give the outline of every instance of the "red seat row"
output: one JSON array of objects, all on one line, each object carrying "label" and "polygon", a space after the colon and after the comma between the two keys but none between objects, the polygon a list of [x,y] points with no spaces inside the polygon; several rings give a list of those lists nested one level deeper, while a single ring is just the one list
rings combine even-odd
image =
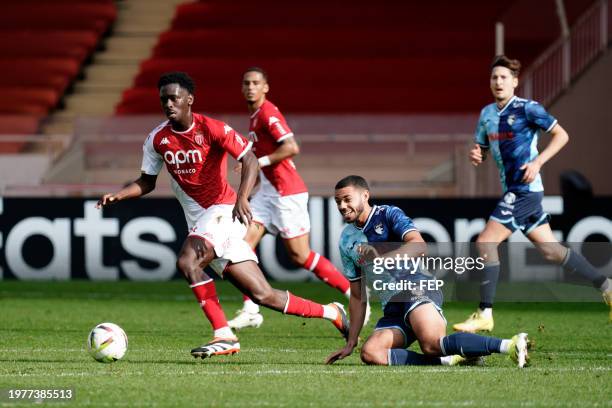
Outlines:
[{"label": "red seat row", "polygon": [[[285,111],[295,113],[354,113],[457,112],[476,111],[488,101],[490,94],[486,87],[459,86],[431,88],[395,87],[381,87],[362,84],[358,86],[319,88],[307,86],[281,87],[273,88],[269,95],[270,99]],[[195,111],[219,113],[238,112],[245,112],[246,107],[239,90],[210,86],[197,91],[194,104]],[[159,94],[155,88],[131,88],[124,92],[122,101],[115,111],[119,114],[136,114],[161,113]]]},{"label": "red seat row", "polygon": [[355,57],[364,58],[438,56],[442,54],[453,56],[473,56],[482,55],[484,49],[493,49],[494,39],[489,30],[465,30],[454,32],[428,29],[419,32],[403,28],[362,29],[358,28],[324,28],[315,30],[276,27],[259,30],[255,41],[244,40],[251,37],[253,29],[239,28],[228,30],[220,28],[168,31],[161,35],[153,53],[154,57],[174,57],[178,58],[195,57],[221,57],[230,58],[235,56],[264,58],[279,57],[314,58],[348,58]]},{"label": "red seat row", "polygon": [[374,60],[353,58],[349,59],[322,59],[288,58],[267,59],[243,58],[228,59],[218,58],[184,58],[180,59],[164,58],[153,58],[143,62],[133,84],[138,87],[155,87],[160,75],[169,71],[176,70],[188,72],[202,89],[212,85],[219,87],[228,86],[229,90],[240,85],[243,72],[249,67],[256,64],[267,71],[272,87],[318,86],[325,87],[343,84],[357,87],[365,84],[385,86],[423,86],[431,83],[449,85],[482,82],[482,78],[487,75],[489,58],[458,58],[448,59],[445,64],[449,70],[460,70],[462,75],[440,75],[440,61],[434,57],[424,58],[381,58]]},{"label": "red seat row", "polygon": [[99,35],[107,31],[117,15],[116,7],[113,2],[105,1],[84,2],[68,1],[31,1],[25,0],[17,3],[3,4],[2,9],[2,30],[21,30],[25,29],[38,30],[92,30]]}]

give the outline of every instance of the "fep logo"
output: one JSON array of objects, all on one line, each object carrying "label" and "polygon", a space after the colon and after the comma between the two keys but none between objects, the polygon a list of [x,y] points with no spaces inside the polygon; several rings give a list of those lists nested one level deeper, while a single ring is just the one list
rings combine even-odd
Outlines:
[{"label": "fep logo", "polygon": [[179,150],[175,152],[171,151],[166,151],[164,154],[164,159],[168,164],[175,165],[177,169],[181,167],[179,166],[186,163],[190,164],[193,163],[202,162],[202,156],[200,150],[191,150],[187,151]]}]

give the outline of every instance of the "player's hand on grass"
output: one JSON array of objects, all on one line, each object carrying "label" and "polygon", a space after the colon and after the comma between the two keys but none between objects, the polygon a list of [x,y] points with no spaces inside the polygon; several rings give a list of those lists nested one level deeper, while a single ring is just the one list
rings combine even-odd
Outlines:
[{"label": "player's hand on grass", "polygon": [[520,169],[525,171],[522,179],[522,182],[528,184],[534,181],[537,176],[540,172],[541,166],[537,160],[524,164]]},{"label": "player's hand on grass", "polygon": [[104,194],[96,204],[96,208],[99,209],[103,207],[111,204],[117,201],[117,197],[113,194],[107,193],[109,194]]},{"label": "player's hand on grass", "polygon": [[239,198],[236,203],[232,211],[232,220],[238,219],[244,225],[248,226],[252,220],[252,214],[248,200],[247,198],[241,199]]},{"label": "player's hand on grass", "polygon": [[325,363],[328,364],[332,364],[337,361],[343,359],[348,356],[352,354],[354,347],[350,345],[347,344],[346,346],[339,350],[333,353],[328,356]]},{"label": "player's hand on grass", "polygon": [[481,148],[479,144],[474,144],[471,150],[470,149],[469,158],[471,163],[475,166],[477,166],[483,162],[484,158],[483,153]]}]

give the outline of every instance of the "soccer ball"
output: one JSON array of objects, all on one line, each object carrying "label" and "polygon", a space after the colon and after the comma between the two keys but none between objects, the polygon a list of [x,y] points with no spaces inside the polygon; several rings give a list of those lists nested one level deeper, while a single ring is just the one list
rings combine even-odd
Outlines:
[{"label": "soccer ball", "polygon": [[122,328],[115,324],[111,323],[101,323],[94,327],[89,334],[87,341],[88,351],[95,360],[105,363],[110,363],[121,359],[126,353],[128,345],[128,339],[126,334]]}]

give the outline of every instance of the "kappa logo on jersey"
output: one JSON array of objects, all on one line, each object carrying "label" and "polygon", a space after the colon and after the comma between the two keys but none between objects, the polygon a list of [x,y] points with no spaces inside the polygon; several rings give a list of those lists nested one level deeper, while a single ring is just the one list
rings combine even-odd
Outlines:
[{"label": "kappa logo on jersey", "polygon": [[224,126],[224,131],[226,135],[230,132],[233,131],[233,128],[226,124]]},{"label": "kappa logo on jersey", "polygon": [[161,140],[160,145],[163,145],[170,144],[170,143],[167,137],[165,137]]},{"label": "kappa logo on jersey", "polygon": [[182,164],[189,164],[201,162],[203,161],[201,152],[198,150],[191,150],[187,151],[181,150],[175,151],[177,152],[167,151],[164,154],[164,159],[168,164],[175,165],[178,170]]}]

